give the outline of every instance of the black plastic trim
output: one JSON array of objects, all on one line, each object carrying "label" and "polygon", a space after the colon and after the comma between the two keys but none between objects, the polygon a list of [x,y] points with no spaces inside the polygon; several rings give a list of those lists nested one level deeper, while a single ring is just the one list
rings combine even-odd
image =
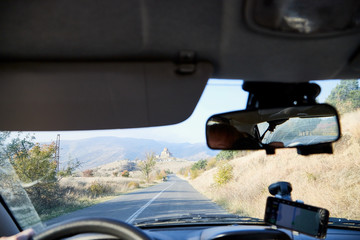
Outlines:
[{"label": "black plastic trim", "polygon": [[4,208],[11,218],[18,229],[20,231],[22,231],[23,230],[19,223],[17,221],[15,217],[12,213],[10,209],[7,205],[5,201],[1,195],[0,196],[0,203]]}]

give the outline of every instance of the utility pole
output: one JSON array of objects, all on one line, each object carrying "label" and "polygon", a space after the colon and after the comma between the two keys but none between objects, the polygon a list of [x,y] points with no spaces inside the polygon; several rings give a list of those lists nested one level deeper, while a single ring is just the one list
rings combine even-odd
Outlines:
[{"label": "utility pole", "polygon": [[57,165],[56,170],[56,172],[59,172],[59,167],[60,163],[59,159],[60,153],[60,134],[57,134],[57,136],[55,148],[55,160]]}]

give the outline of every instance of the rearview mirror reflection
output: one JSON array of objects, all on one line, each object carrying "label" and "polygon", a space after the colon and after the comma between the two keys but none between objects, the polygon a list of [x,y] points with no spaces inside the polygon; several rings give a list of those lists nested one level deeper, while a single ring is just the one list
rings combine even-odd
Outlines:
[{"label": "rearview mirror reflection", "polygon": [[307,146],[323,143],[329,143],[338,140],[340,136],[340,130],[337,112],[334,108],[326,104],[319,104],[308,106],[297,106],[285,108],[265,109],[249,111],[238,111],[214,115],[208,119],[206,126],[207,143],[210,148],[215,149],[233,150],[264,149],[270,147],[275,148]]}]

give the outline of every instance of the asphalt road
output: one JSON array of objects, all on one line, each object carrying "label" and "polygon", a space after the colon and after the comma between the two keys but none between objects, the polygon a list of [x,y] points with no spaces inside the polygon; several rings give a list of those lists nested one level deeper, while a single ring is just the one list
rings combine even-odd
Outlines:
[{"label": "asphalt road", "polygon": [[188,182],[173,175],[170,175],[168,181],[151,187],[127,194],[118,197],[109,201],[94,205],[59,217],[48,221],[46,224],[49,225],[74,218],[81,217],[107,217],[132,223],[138,219],[142,219],[147,218],[152,219],[162,217],[174,217],[186,214],[226,214],[227,212],[195,190]]}]

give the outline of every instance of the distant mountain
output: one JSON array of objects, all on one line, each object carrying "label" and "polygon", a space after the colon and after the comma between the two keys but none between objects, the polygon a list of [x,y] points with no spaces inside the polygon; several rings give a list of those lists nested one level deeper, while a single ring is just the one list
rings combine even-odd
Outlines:
[{"label": "distant mountain", "polygon": [[166,146],[175,158],[185,159],[194,161],[216,155],[219,151],[210,150],[205,144],[173,143],[158,141],[147,139],[124,138],[112,137],[97,137],[87,139],[70,141],[66,140],[61,141],[60,150],[60,160],[61,166],[64,166],[69,159],[78,159],[82,164],[81,168],[84,169],[96,167],[96,166],[124,159],[131,160],[140,159],[144,159],[145,153],[152,151],[159,155]]}]

